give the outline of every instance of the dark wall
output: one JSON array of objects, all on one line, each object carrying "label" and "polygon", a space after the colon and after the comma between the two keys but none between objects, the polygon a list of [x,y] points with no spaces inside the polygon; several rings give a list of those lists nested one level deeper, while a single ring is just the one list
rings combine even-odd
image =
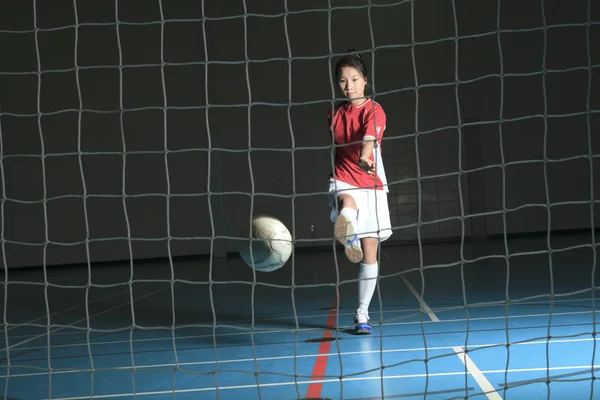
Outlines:
[{"label": "dark wall", "polygon": [[329,77],[337,56],[352,47],[362,52],[370,67],[370,82],[389,119],[383,147],[385,167],[392,185],[389,200],[396,233],[390,241],[417,240],[419,220],[421,239],[584,228],[597,225],[600,209],[591,207],[592,188],[597,197],[597,156],[600,100],[600,6],[583,1],[543,2],[502,1],[499,15],[496,1],[375,1],[370,8],[367,1],[267,0],[229,1],[147,1],[91,2],[58,0],[50,2],[8,2],[0,5],[0,113],[3,197],[2,231],[8,267],[195,254],[234,252],[237,241],[218,238],[238,236],[253,213],[268,213],[281,218],[293,232],[298,247],[331,244],[326,193],[331,160],[331,141],[326,123],[327,111],[337,95]]}]

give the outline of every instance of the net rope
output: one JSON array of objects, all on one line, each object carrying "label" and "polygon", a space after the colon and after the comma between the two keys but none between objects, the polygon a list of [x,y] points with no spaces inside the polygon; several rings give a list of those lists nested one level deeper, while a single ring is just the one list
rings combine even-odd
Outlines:
[{"label": "net rope", "polygon": [[[172,372],[172,393],[176,393],[176,375],[180,372],[213,376],[216,395],[223,392],[217,374],[228,371],[254,375],[258,398],[267,386],[259,380],[261,375],[280,375],[292,378],[297,397],[302,398],[310,377],[297,365],[301,355],[297,336],[293,340],[293,371],[263,371],[258,362],[263,359],[257,351],[256,335],[268,332],[257,323],[255,288],[260,285],[289,290],[295,333],[302,330],[295,291],[301,286],[295,282],[298,263],[294,254],[286,266],[290,270],[291,286],[259,282],[256,271],[252,271],[250,329],[218,320],[213,289],[223,283],[214,279],[215,263],[213,256],[203,281],[177,278],[171,241],[205,240],[210,242],[210,254],[214,255],[218,240],[235,240],[240,238],[220,234],[215,219],[214,203],[225,196],[246,196],[250,198],[250,224],[257,197],[269,196],[289,200],[291,215],[296,215],[296,201],[316,194],[297,191],[299,177],[303,173],[295,163],[295,154],[302,151],[332,150],[333,145],[313,146],[296,146],[297,128],[292,122],[292,109],[296,106],[333,104],[332,98],[294,102],[292,72],[294,61],[329,60],[329,80],[333,82],[333,60],[342,54],[333,43],[332,12],[342,10],[367,10],[370,46],[358,50],[370,54],[372,77],[370,82],[376,97],[414,91],[415,131],[401,136],[386,135],[384,142],[413,140],[416,160],[416,176],[389,181],[390,186],[415,182],[417,189],[417,214],[415,222],[394,226],[394,230],[416,228],[419,265],[381,278],[400,277],[420,302],[420,309],[414,311],[419,317],[425,357],[425,393],[430,383],[429,362],[440,356],[429,355],[426,323],[440,321],[435,313],[456,310],[465,311],[466,335],[464,345],[450,348],[464,364],[464,395],[468,397],[469,376],[477,375],[477,368],[467,354],[477,348],[470,343],[471,323],[470,308],[503,305],[506,309],[504,320],[506,343],[494,345],[507,347],[503,390],[495,389],[485,379],[476,381],[491,400],[505,398],[508,389],[537,381],[510,382],[511,346],[520,344],[511,339],[509,308],[512,304],[547,299],[550,307],[546,336],[529,340],[545,341],[546,380],[550,399],[550,382],[555,381],[550,359],[554,300],[590,292],[593,311],[595,306],[597,247],[595,229],[590,229],[590,242],[557,248],[552,245],[552,208],[570,205],[589,205],[590,221],[595,222],[594,162],[600,155],[594,152],[592,118],[600,112],[592,107],[592,75],[599,66],[593,63],[591,30],[600,28],[600,21],[592,20],[592,0],[586,2],[587,22],[552,24],[547,21],[547,2],[540,1],[542,26],[527,28],[503,28],[501,20],[503,1],[498,0],[496,25],[494,29],[481,33],[460,34],[457,1],[451,0],[454,36],[422,41],[417,40],[415,23],[411,24],[411,42],[379,46],[375,39],[372,10],[410,3],[411,21],[416,21],[414,2],[402,1],[337,7],[329,0],[327,10],[294,10],[284,1],[285,12],[266,14],[249,12],[248,1],[243,1],[243,15],[209,18],[204,1],[200,2],[202,18],[170,18],[165,15],[162,1],[158,1],[159,20],[140,22],[129,21],[120,15],[119,0],[114,1],[115,22],[80,22],[78,1],[72,3],[74,24],[39,27],[39,1],[33,0],[33,28],[4,29],[0,23],[0,42],[21,35],[33,35],[37,70],[10,70],[0,66],[0,78],[7,80],[25,76],[36,76],[36,102],[34,111],[19,111],[5,95],[0,110],[0,178],[2,182],[2,198],[0,204],[2,261],[4,272],[4,396],[9,399],[12,389],[13,369],[27,370],[26,374],[47,374],[48,398],[55,398],[54,376],[70,370],[53,366],[53,338],[71,329],[86,333],[85,347],[90,367],[77,370],[95,373],[104,369],[94,362],[94,334],[124,332],[128,334],[130,366],[111,368],[131,370],[131,388],[136,392],[136,372],[148,367],[136,364],[135,332],[169,330],[174,362],[152,367],[157,371]],[[197,195],[172,192],[169,156],[193,152],[205,153],[208,163],[205,195],[208,199],[210,236],[178,236],[173,233],[170,214],[173,200]],[[203,36],[207,36],[206,24],[210,21],[224,21],[240,17],[244,22],[244,60],[210,60],[206,39],[201,50],[206,61],[173,62],[165,57],[165,25],[194,22],[201,25]],[[505,300],[468,303],[464,268],[468,263],[502,259],[506,269]],[[317,56],[297,56],[293,54],[288,19],[294,15],[328,12],[328,54]],[[546,250],[510,252],[507,215],[529,208],[545,208],[547,216]],[[547,254],[550,293],[511,299],[509,284],[512,258]],[[541,32],[544,38],[541,71],[505,73],[502,34]],[[590,199],[551,201],[548,165],[587,159],[589,166]],[[553,255],[583,248],[592,249],[593,265],[589,288],[563,293],[555,293]],[[477,213],[470,212],[463,197],[463,176],[500,167],[502,174],[502,209]],[[587,65],[564,68],[547,68],[548,30],[585,27]],[[548,105],[547,76],[577,71],[587,72],[586,109],[554,114]],[[108,241],[126,241],[128,246],[129,280],[107,284],[93,282],[91,244]],[[291,148],[253,147],[252,108],[257,106],[286,107]],[[453,129],[458,139],[458,171],[435,174],[422,174],[420,138]],[[257,189],[252,152],[288,152],[291,157],[291,194],[263,192]],[[460,261],[426,265],[421,227],[456,220],[460,223]],[[507,124],[535,119],[543,120],[543,158],[509,161],[505,154],[504,128]],[[282,19],[288,56],[257,59],[250,58],[247,20],[252,17]],[[543,77],[543,113],[509,117],[505,113],[505,80],[512,77],[539,76]],[[549,120],[585,116],[588,153],[556,158],[550,157],[548,150]],[[169,145],[168,110],[197,110],[205,112],[207,148],[172,149]],[[376,52],[388,48],[410,49],[414,86],[378,91],[376,87]],[[50,245],[65,247],[85,246],[87,283],[83,285],[52,283],[48,276],[48,249]],[[507,197],[507,168],[525,165],[543,165],[545,202],[510,206]],[[182,106],[170,104],[164,68],[204,66],[204,104]],[[253,100],[250,71],[251,64],[284,61],[288,68],[287,100],[281,103]],[[134,155],[155,155],[164,157],[166,179],[166,192],[127,193],[127,162]],[[115,27],[118,51],[118,65],[80,65],[80,31],[83,27]],[[135,237],[131,226],[128,200],[143,197],[164,198],[166,205],[166,238]],[[121,33],[122,27],[160,25],[160,63],[125,64]],[[163,150],[128,150],[124,118],[127,114],[152,110],[162,112]],[[499,71],[462,80],[459,42],[495,36],[499,55]],[[469,259],[465,253],[468,219],[501,216],[504,254],[495,254]],[[462,304],[441,309],[429,308],[424,300],[428,292],[425,272],[433,268],[461,267]],[[489,79],[499,79],[499,120],[465,119],[460,85],[474,84]],[[210,328],[214,357],[212,371],[205,373],[186,369],[193,363],[179,360],[177,330],[194,327]],[[126,105],[124,97],[124,71],[136,68],[160,68],[162,106],[137,106]],[[457,124],[428,129],[421,129],[421,91],[433,87],[453,87],[456,100]],[[454,42],[454,82],[420,83],[417,51],[420,46]],[[221,104],[209,102],[210,66],[244,65],[247,103]],[[210,109],[247,108],[247,148],[239,149],[213,144]],[[458,189],[459,215],[429,220],[423,218],[423,181],[455,177]],[[75,241],[51,239],[48,204],[69,198],[82,200],[85,238]],[[91,70],[117,70],[119,85],[118,109],[89,108],[84,101],[80,73]],[[473,167],[463,165],[464,130],[479,126],[497,126],[500,163]],[[86,151],[82,143],[84,114],[118,115],[122,151]],[[88,202],[93,199],[116,199],[121,201],[126,227],[126,237],[93,238],[88,217]],[[179,324],[176,318],[175,287],[181,284],[194,284],[209,291],[212,322],[200,325]],[[26,241],[7,237],[5,223],[8,203],[27,205],[40,204],[43,210],[44,241]],[[119,194],[88,192],[83,157],[99,155],[120,157],[122,186]],[[251,192],[232,190],[213,191],[213,157],[221,153],[246,154]],[[40,159],[42,199],[28,200],[12,197],[7,188],[8,162],[15,159]],[[134,276],[134,242],[149,242],[167,240],[167,256],[170,274],[169,279],[139,279]],[[42,69],[40,35],[68,30],[74,31],[73,68]],[[43,287],[45,316],[22,323],[12,323],[7,314],[12,292],[22,285]],[[44,76],[74,72],[78,107],[47,111],[42,106]],[[46,160],[77,157],[82,194],[49,195]],[[77,113],[77,151],[47,151],[43,117]],[[250,335],[254,371],[230,369],[227,359],[219,359],[218,330],[224,328],[238,331],[226,335]],[[37,282],[11,278],[7,245],[43,248],[43,281]],[[19,133],[6,128],[6,118],[35,119],[41,154],[6,154],[5,138]],[[137,322],[134,304],[167,289],[173,314],[170,326],[148,326]],[[128,295],[132,326],[102,329],[91,325],[92,319],[113,310],[116,306],[93,314],[90,306],[123,293]],[[75,305],[59,311],[51,311],[50,291],[54,289],[85,289],[85,317],[67,325],[53,322],[54,316],[82,306]],[[47,366],[42,367],[10,361],[12,353],[39,339],[45,339]],[[345,373],[339,342],[334,341],[339,375],[318,377],[317,381],[329,382],[340,381],[340,398],[348,394],[343,385],[344,380],[359,379],[356,373]],[[380,307],[379,345],[383,350],[385,326],[407,317],[387,318]],[[382,350],[379,355],[381,392],[385,394],[383,369],[415,361],[385,364]],[[339,298],[342,281],[338,265],[341,261],[335,253],[336,283],[315,286],[331,286]],[[312,243],[314,239],[298,238],[299,226],[294,217],[289,228],[295,243]],[[596,319],[592,311],[593,343],[591,376],[595,379]],[[95,298],[89,293],[95,288],[120,288],[117,292]],[[12,334],[24,328],[45,330],[44,334],[26,335]],[[416,272],[420,275],[419,292],[405,275]],[[376,293],[379,304],[383,304],[384,294],[378,284]],[[96,395],[95,379],[90,379],[89,395]],[[156,282],[169,284],[166,289],[150,289]],[[149,291],[143,294],[134,293],[134,284]],[[337,303],[336,326],[343,325]],[[331,83],[332,97],[338,97]],[[381,263],[390,262],[384,254]]]}]

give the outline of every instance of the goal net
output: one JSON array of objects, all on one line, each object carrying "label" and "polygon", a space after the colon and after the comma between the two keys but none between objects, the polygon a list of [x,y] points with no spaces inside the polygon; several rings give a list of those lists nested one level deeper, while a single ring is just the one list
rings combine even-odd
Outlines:
[{"label": "goal net", "polygon": [[[425,394],[498,399],[532,386],[546,399],[564,394],[553,382],[574,381],[587,399],[595,393],[595,336],[596,244],[600,107],[600,6],[594,1],[362,0],[303,0],[55,1],[21,0],[0,4],[0,235],[3,284],[3,347],[0,391],[8,398],[127,398],[132,396],[231,398],[365,398]],[[355,307],[356,268],[348,266],[334,239],[326,191],[334,147],[326,122],[328,109],[342,98],[333,80],[335,62],[352,47],[367,61],[371,94],[388,115],[382,150],[390,191],[388,197],[394,235],[382,246],[380,280],[371,311],[374,334],[363,342],[342,337]],[[269,214],[281,220],[292,233],[295,251],[288,263],[276,272],[261,275],[242,263],[236,255],[252,215]],[[550,342],[555,336],[588,346],[558,351],[581,354],[578,364],[563,364]],[[483,367],[473,354],[489,343],[480,336],[488,328],[498,334],[488,348],[498,362]],[[510,349],[524,343],[542,343],[530,369]],[[509,333],[526,315],[541,317],[531,337]],[[435,339],[446,315],[461,333],[442,345]],[[513,304],[544,307],[514,318]],[[435,362],[460,361],[459,367],[435,367]]]}]

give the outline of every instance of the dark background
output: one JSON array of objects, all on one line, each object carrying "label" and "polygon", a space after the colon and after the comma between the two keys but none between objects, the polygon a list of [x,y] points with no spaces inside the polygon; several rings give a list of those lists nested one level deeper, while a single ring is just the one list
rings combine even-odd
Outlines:
[{"label": "dark background", "polygon": [[389,119],[382,151],[391,188],[389,199],[395,233],[388,243],[491,237],[497,235],[588,229],[599,225],[600,209],[593,199],[598,196],[600,100],[600,4],[581,0],[521,1],[439,0],[401,1],[332,0],[164,1],[52,1],[5,1],[0,6],[0,134],[2,198],[1,209],[4,262],[8,268],[191,255],[222,256],[237,249],[238,238],[252,213],[268,213],[281,219],[292,232],[298,249],[331,245],[332,230],[326,196],[327,176],[331,167],[331,143],[325,117],[337,94],[330,79],[337,57],[351,48],[361,51],[370,68],[370,82]]}]

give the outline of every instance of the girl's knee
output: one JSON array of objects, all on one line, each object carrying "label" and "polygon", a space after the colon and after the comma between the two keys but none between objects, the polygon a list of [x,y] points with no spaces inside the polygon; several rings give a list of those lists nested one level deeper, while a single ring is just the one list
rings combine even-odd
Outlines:
[{"label": "girl's knee", "polygon": [[376,238],[365,238],[362,240],[363,258],[362,262],[366,264],[373,264],[377,262],[377,258],[379,245],[379,240]]},{"label": "girl's knee", "polygon": [[357,209],[357,207],[356,203],[354,199],[351,195],[345,194],[343,194],[338,197],[339,205],[339,209],[346,208],[350,208]]}]

